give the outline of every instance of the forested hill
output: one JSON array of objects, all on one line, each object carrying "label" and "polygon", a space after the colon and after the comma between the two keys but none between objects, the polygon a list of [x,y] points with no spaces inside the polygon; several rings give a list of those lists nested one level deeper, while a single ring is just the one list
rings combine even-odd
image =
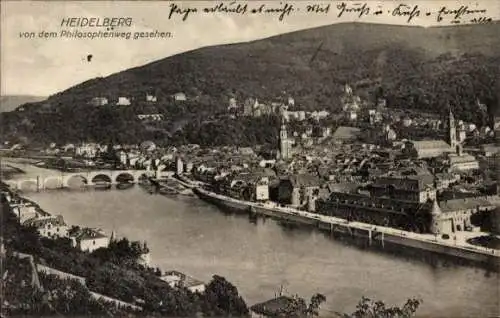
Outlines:
[{"label": "forested hill", "polygon": [[26,95],[2,95],[4,96],[0,96],[0,112],[8,112],[16,109],[17,107],[26,103],[38,102],[42,101],[46,99],[46,97]]},{"label": "forested hill", "polygon": [[[390,107],[410,108],[436,112],[444,109],[449,102],[461,119],[479,121],[479,111],[476,105],[477,99],[490,106],[496,103],[494,91],[495,80],[500,77],[500,23],[429,28],[353,23],[346,23],[300,31],[251,42],[203,48],[180,54],[103,78],[89,80],[53,96],[41,107],[56,119],[65,121],[60,128],[67,131],[65,138],[74,139],[85,135],[86,127],[105,126],[119,132],[127,127],[126,135],[138,135],[139,132],[130,133],[130,129],[141,129],[131,124],[134,111],[129,109],[107,114],[106,123],[99,123],[100,111],[88,105],[88,101],[94,96],[105,96],[113,99],[119,96],[136,96],[138,100],[143,100],[146,92],[156,95],[160,101],[155,110],[166,114],[170,121],[186,120],[186,111],[191,118],[226,109],[229,96],[235,95],[239,102],[248,97],[257,97],[264,102],[284,94],[293,96],[297,104],[306,109],[324,109],[335,110],[340,107],[339,98],[343,83],[350,83],[361,97],[373,99],[376,92],[386,98]],[[180,109],[168,97],[177,92],[184,92],[191,101],[190,105]],[[37,130],[38,120],[34,116],[24,115],[30,117],[33,131],[54,137],[50,127]],[[168,138],[165,130],[156,130],[153,138]],[[40,104],[33,104],[29,109],[38,113]],[[80,112],[85,113],[86,122],[77,117]],[[119,120],[131,122],[126,125],[115,122]]]}]

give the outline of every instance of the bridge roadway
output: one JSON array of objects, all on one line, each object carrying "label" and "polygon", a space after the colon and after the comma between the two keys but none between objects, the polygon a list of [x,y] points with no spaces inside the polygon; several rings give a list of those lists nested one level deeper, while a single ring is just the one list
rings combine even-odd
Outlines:
[{"label": "bridge roadway", "polygon": [[104,182],[111,184],[117,184],[125,182],[132,183],[138,183],[141,177],[150,177],[155,175],[154,171],[140,170],[97,170],[95,171],[65,172],[60,172],[52,171],[48,174],[44,174],[12,180],[5,180],[4,182],[13,189],[18,190],[22,190],[27,188],[32,189],[33,185],[35,185],[37,191],[48,189],[69,188],[72,180],[77,180],[91,186]]}]

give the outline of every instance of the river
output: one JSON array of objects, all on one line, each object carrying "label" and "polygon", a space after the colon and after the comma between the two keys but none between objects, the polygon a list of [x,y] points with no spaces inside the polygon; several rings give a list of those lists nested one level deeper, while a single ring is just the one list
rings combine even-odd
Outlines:
[{"label": "river", "polygon": [[[28,198],[32,199],[48,212],[62,215],[67,223],[101,228],[110,233],[114,231],[118,237],[125,236],[132,240],[146,241],[151,250],[152,263],[163,270],[176,269],[204,281],[209,281],[213,274],[222,275],[235,284],[249,305],[272,298],[283,284],[286,294],[297,294],[308,299],[315,292],[323,293],[328,298],[321,313],[327,316],[330,311],[352,312],[362,296],[382,300],[389,305],[402,305],[408,297],[418,297],[424,301],[418,312],[419,316],[446,317],[490,317],[499,315],[499,274],[488,272],[482,269],[455,265],[433,266],[416,259],[396,256],[372,250],[363,250],[332,239],[316,231],[285,228],[271,220],[259,220],[255,223],[250,222],[247,217],[223,214],[219,209],[196,198],[188,197],[170,197],[149,194],[136,186],[126,190],[92,191],[52,191],[26,194]],[[40,172],[39,168],[22,165],[28,175]]]}]

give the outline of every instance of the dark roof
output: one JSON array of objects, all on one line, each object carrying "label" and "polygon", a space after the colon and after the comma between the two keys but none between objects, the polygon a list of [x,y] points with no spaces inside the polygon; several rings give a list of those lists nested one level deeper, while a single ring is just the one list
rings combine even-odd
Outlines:
[{"label": "dark roof", "polygon": [[440,202],[440,207],[443,212],[451,212],[463,210],[468,210],[475,209],[479,207],[482,208],[490,208],[492,209],[496,207],[488,201],[484,199],[478,198],[464,198],[462,199],[454,199]]},{"label": "dark roof", "polygon": [[298,174],[294,175],[291,175],[284,179],[288,180],[292,183],[293,187],[298,187],[303,186],[308,187],[319,186],[320,184],[320,180],[317,176],[309,174]]},{"label": "dark roof", "polygon": [[297,302],[297,300],[291,297],[281,296],[274,299],[269,300],[265,302],[253,305],[250,309],[254,312],[261,315],[272,317],[289,317],[293,315],[298,315],[302,313],[306,310],[306,304]]},{"label": "dark roof", "polygon": [[83,228],[73,235],[72,235],[77,241],[96,239],[103,238],[107,237],[107,236],[101,233],[96,230],[89,228]]},{"label": "dark roof", "polygon": [[354,206],[364,207],[365,209],[369,209],[375,212],[398,214],[406,214],[408,210],[419,211],[429,211],[431,207],[428,202],[423,204],[419,203],[404,201],[400,201],[389,198],[371,197],[365,195],[348,193],[333,192],[327,200],[324,201],[336,202],[336,204]]},{"label": "dark roof", "polygon": [[434,176],[430,175],[412,175],[410,176],[382,177],[378,179],[373,183],[372,187],[386,187],[393,186],[396,190],[419,191],[423,190],[427,187],[433,187],[434,183]]}]

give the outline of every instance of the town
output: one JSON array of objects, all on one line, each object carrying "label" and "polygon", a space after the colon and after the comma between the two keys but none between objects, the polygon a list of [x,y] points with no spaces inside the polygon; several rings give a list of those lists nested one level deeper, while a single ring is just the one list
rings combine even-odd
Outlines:
[{"label": "town", "polygon": [[[248,117],[275,116],[280,117],[279,141],[275,148],[225,146],[208,148],[193,144],[176,147],[160,148],[150,141],[145,141],[139,145],[102,145],[94,143],[57,145],[53,143],[46,149],[30,150],[17,143],[2,151],[8,156],[51,156],[58,159],[39,160],[38,166],[58,169],[68,172],[89,169],[141,169],[147,172],[143,177],[162,183],[174,174],[186,182],[196,181],[215,193],[244,201],[265,203],[270,202],[304,211],[419,233],[429,233],[447,240],[460,240],[498,250],[499,238],[487,233],[499,233],[496,208],[499,202],[498,167],[500,115],[494,115],[484,127],[456,119],[451,107],[443,118],[427,114],[406,113],[402,114],[387,108],[384,99],[379,99],[374,103],[362,100],[347,83],[343,88],[342,113],[333,115],[324,110],[303,112],[290,95],[281,102],[262,103],[252,97],[239,104],[234,97],[228,99],[227,115]],[[106,107],[108,100],[103,97],[97,97],[88,102],[97,107]],[[139,120],[162,120],[162,114],[140,114]],[[167,193],[179,193],[186,188],[170,184]],[[120,97],[115,104],[125,106],[132,104],[127,97]],[[176,101],[185,101],[188,97],[183,93],[177,93],[171,97]],[[97,175],[104,184],[111,183],[109,176]],[[146,102],[156,103],[156,96],[146,94]],[[94,182],[77,173],[75,178],[87,183]],[[29,180],[20,187],[33,186]],[[486,108],[478,101],[478,110]],[[44,185],[57,188],[63,184]]]},{"label": "town", "polygon": [[[165,195],[194,194],[227,210],[274,217],[294,223],[312,223],[322,230],[350,235],[356,233],[375,241],[380,233],[382,242],[396,242],[419,249],[428,249],[429,242],[445,248],[436,253],[487,263],[499,255],[499,221],[498,144],[500,116],[489,118],[487,126],[479,127],[456,118],[451,107],[443,118],[428,114],[396,111],[387,107],[383,98],[373,103],[362,100],[347,83],[343,88],[342,111],[337,115],[324,110],[303,111],[291,96],[267,103],[249,97],[240,105],[234,97],[228,100],[227,112],[221,117],[275,117],[279,119],[279,139],[274,148],[230,146],[203,147],[195,144],[161,147],[147,140],[138,145],[88,143],[59,145],[52,143],[44,148],[32,148],[28,145],[4,141],[2,154],[6,159],[26,161],[37,167],[56,171],[69,177],[47,177],[14,181],[4,178],[5,189],[3,195],[19,224],[27,228],[34,228],[40,236],[50,240],[69,239],[68,244],[87,253],[114,248],[119,240],[99,229],[67,225],[61,215],[53,216],[19,195],[23,192],[79,187],[120,187],[137,183],[151,192]],[[163,272],[158,269],[151,269],[158,278],[173,288],[181,286],[193,293],[204,293],[207,284],[175,270]],[[146,300],[99,294],[105,291],[90,284],[95,301],[108,301],[116,308],[125,308],[129,311],[143,310]],[[149,268],[149,247],[136,242],[130,248],[138,266]],[[35,272],[54,274],[59,277],[72,277],[85,283],[87,278],[42,265]],[[137,115],[138,121],[163,121],[163,113],[145,113]],[[280,296],[269,301],[286,306],[297,301],[294,297]],[[88,102],[94,107],[108,107],[109,101],[104,97],[96,97]],[[114,106],[127,107],[133,103],[133,99],[119,97]],[[184,92],[171,96],[177,102],[188,100]],[[158,98],[146,93],[146,102],[154,104]],[[256,304],[252,310],[265,312],[261,304]],[[21,253],[17,257],[26,258],[29,254]],[[6,168],[14,168],[15,164],[7,163]],[[486,107],[478,101],[478,110]]]}]

